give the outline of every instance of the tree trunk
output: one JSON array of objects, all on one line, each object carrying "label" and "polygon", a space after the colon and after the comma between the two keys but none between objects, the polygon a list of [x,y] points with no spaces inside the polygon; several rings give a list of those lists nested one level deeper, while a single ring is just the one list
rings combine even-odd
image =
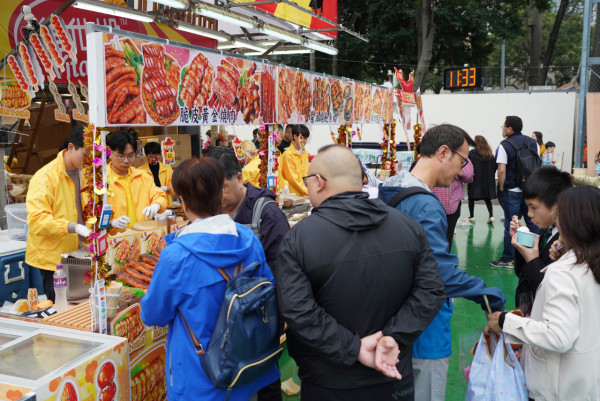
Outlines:
[{"label": "tree trunk", "polygon": [[541,73],[540,82],[543,84],[545,84],[547,80],[548,70],[552,62],[553,58],[553,52],[555,47],[559,32],[562,21],[566,12],[569,0],[561,0],[560,4],[554,23],[552,30],[549,37],[548,43],[544,57],[543,65]]},{"label": "tree trunk", "polygon": [[421,0],[419,7],[417,21],[418,43],[418,61],[415,76],[415,89],[420,88],[421,87],[428,72],[432,58],[433,45],[434,41],[435,30],[433,6],[433,0]]},{"label": "tree trunk", "polygon": [[529,86],[540,85],[541,55],[541,30],[542,26],[541,15],[536,5],[535,0],[530,0],[529,10],[530,22],[529,27],[530,46],[529,51],[530,57],[530,61],[528,77],[528,82]]}]

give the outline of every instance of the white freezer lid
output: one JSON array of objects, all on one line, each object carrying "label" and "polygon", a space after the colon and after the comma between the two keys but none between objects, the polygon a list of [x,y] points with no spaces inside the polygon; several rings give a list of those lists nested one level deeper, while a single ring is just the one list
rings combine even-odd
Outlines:
[{"label": "white freezer lid", "polygon": [[0,233],[0,256],[3,256],[15,253],[22,252],[26,250],[26,241],[21,241],[13,240],[9,239],[8,230],[2,230]]}]

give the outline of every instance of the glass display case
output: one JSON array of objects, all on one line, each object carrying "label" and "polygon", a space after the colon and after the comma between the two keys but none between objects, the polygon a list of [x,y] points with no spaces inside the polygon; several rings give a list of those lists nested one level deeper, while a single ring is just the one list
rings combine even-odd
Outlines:
[{"label": "glass display case", "polygon": [[38,401],[60,400],[71,401],[90,399],[102,401],[129,400],[129,370],[128,351],[125,338],[90,333],[9,319],[0,318],[0,400],[16,400],[34,392]]}]

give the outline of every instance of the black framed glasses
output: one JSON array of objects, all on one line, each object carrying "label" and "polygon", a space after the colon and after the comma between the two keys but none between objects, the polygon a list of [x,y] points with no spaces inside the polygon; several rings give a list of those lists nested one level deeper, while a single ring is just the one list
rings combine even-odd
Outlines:
[{"label": "black framed glasses", "polygon": [[134,161],[136,157],[135,153],[126,155],[123,154],[119,154],[115,152],[114,154],[116,158],[120,160],[120,161],[124,161],[126,159],[131,160],[129,161]]},{"label": "black framed glasses", "polygon": [[453,153],[459,156],[463,161],[462,168],[463,168],[468,164],[469,160],[456,151],[454,150],[452,150],[452,154]]},{"label": "black framed glasses", "polygon": [[302,177],[303,182],[305,186],[307,186],[308,178],[313,177],[319,177],[325,181],[327,181],[327,179],[321,175],[319,174],[313,174],[306,176]]}]

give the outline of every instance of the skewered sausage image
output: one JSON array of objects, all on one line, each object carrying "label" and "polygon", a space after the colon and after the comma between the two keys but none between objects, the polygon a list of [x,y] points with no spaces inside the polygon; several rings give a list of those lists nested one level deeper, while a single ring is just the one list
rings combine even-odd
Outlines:
[{"label": "skewered sausage image", "polygon": [[[110,124],[144,124],[146,121],[146,117],[142,107],[139,85],[135,80],[139,78],[134,67],[127,62],[124,52],[116,49],[111,45],[106,45],[105,50],[106,96],[107,119]],[[132,51],[135,51],[135,47],[130,44]]]},{"label": "skewered sausage image", "polygon": [[180,69],[174,58],[165,53],[164,45],[153,43],[142,45],[144,63],[144,67],[142,75],[142,96],[144,108],[152,120],[160,125],[169,125],[179,117],[180,111],[177,101],[177,89],[179,85],[180,77]]}]

